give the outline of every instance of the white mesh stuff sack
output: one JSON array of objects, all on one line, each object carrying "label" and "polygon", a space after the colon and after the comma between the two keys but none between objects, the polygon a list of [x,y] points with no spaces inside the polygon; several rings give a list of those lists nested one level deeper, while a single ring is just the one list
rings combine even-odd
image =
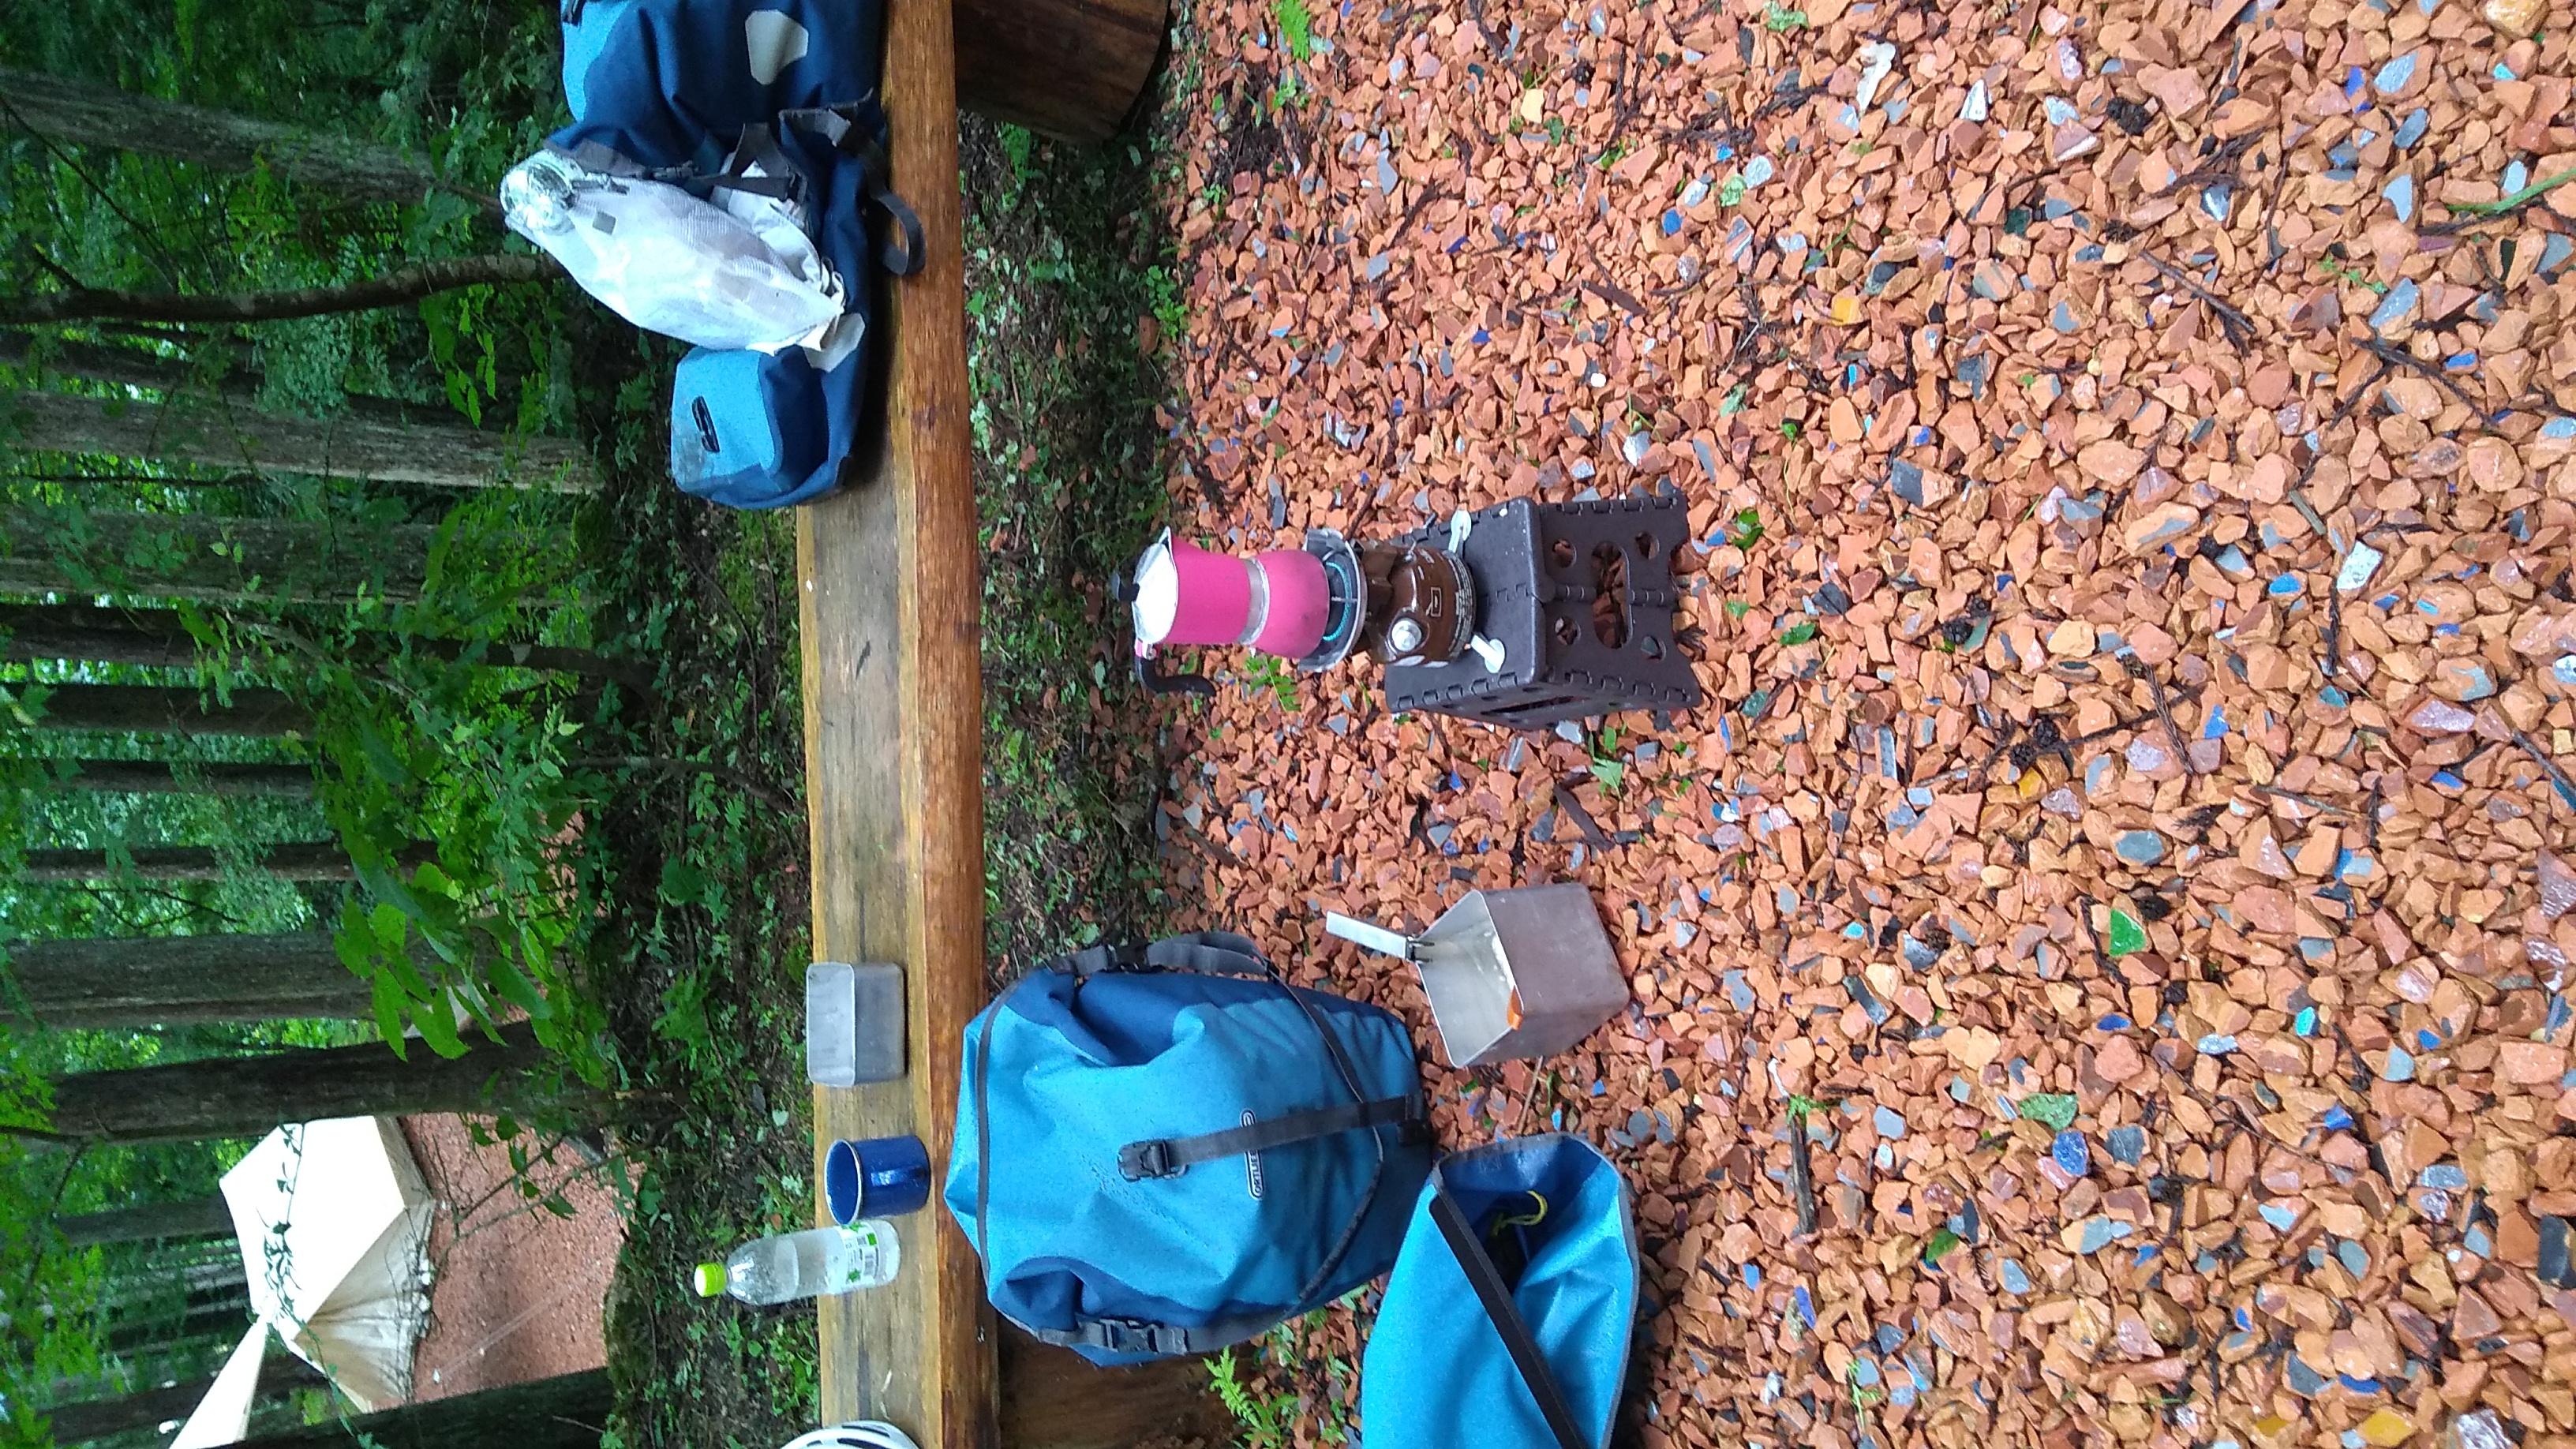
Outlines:
[{"label": "white mesh stuff sack", "polygon": [[720,189],[721,206],[669,184],[593,171],[562,155],[545,151],[523,162],[505,177],[501,192],[508,227],[551,254],[586,292],[639,327],[710,349],[775,352],[796,344],[808,349],[817,368],[828,369],[856,345],[861,319],[847,312],[843,287],[785,202],[737,189]]}]

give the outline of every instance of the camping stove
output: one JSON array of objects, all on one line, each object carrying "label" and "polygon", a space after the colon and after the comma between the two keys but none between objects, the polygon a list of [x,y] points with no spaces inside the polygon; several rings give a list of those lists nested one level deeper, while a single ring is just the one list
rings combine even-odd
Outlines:
[{"label": "camping stove", "polygon": [[1291,660],[1303,671],[1320,671],[1363,651],[1387,664],[1447,663],[1471,643],[1474,580],[1459,554],[1419,543],[1352,543],[1333,530],[1314,529],[1299,550],[1266,550],[1246,560],[1208,552],[1166,533],[1146,550],[1134,570],[1135,649],[1141,661],[1163,646],[1247,645]]},{"label": "camping stove", "polygon": [[1137,678],[1153,691],[1214,692],[1199,675],[1162,676],[1152,662],[1162,648],[1247,646],[1281,657],[1312,673],[1365,653],[1384,668],[1389,705],[1529,729],[1630,708],[1686,709],[1701,702],[1697,679],[1673,642],[1672,553],[1686,543],[1687,516],[1680,499],[1652,496],[1552,504],[1514,500],[1387,540],[1354,542],[1329,529],[1308,530],[1301,548],[1265,550],[1245,559],[1203,550],[1167,532],[1144,551],[1122,593],[1132,607]]}]

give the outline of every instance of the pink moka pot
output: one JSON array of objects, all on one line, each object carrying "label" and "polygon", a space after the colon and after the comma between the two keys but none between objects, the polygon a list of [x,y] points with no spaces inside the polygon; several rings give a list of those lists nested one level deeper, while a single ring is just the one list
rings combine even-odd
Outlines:
[{"label": "pink moka pot", "polygon": [[1135,646],[1142,657],[1159,646],[1213,646],[1246,645],[1293,660],[1313,654],[1324,639],[1333,605],[1324,560],[1306,550],[1267,550],[1245,559],[1208,552],[1165,532],[1139,559],[1134,575]]},{"label": "pink moka pot", "polygon": [[1442,662],[1465,650],[1472,628],[1473,582],[1457,555],[1436,548],[1375,543],[1356,546],[1333,530],[1311,529],[1299,550],[1272,549],[1244,559],[1208,552],[1166,532],[1140,556],[1127,587],[1133,614],[1138,679],[1154,692],[1212,690],[1198,675],[1160,676],[1149,664],[1161,646],[1248,646],[1288,659],[1304,672],[1330,668],[1364,649],[1391,663]]}]

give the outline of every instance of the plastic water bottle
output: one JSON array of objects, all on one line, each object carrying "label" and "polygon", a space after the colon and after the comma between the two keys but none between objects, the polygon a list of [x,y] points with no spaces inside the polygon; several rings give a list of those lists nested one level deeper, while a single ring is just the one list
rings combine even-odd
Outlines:
[{"label": "plastic water bottle", "polygon": [[891,1280],[899,1268],[900,1250],[894,1224],[881,1219],[861,1219],[846,1227],[827,1227],[758,1239],[737,1249],[725,1263],[703,1262],[695,1270],[694,1287],[702,1298],[726,1294],[748,1303],[766,1305],[881,1286]]}]

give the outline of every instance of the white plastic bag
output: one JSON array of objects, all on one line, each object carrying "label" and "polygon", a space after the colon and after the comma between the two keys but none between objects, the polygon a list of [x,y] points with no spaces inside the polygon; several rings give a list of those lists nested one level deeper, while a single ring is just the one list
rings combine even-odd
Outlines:
[{"label": "white plastic bag", "polygon": [[557,153],[541,152],[512,169],[500,188],[508,227],[551,254],[586,292],[639,327],[710,349],[752,349],[770,353],[802,344],[819,370],[837,364],[859,340],[862,319],[848,312],[842,282],[816,250],[793,210],[783,201],[731,188],[719,190],[720,206],[670,184],[597,172]]}]

